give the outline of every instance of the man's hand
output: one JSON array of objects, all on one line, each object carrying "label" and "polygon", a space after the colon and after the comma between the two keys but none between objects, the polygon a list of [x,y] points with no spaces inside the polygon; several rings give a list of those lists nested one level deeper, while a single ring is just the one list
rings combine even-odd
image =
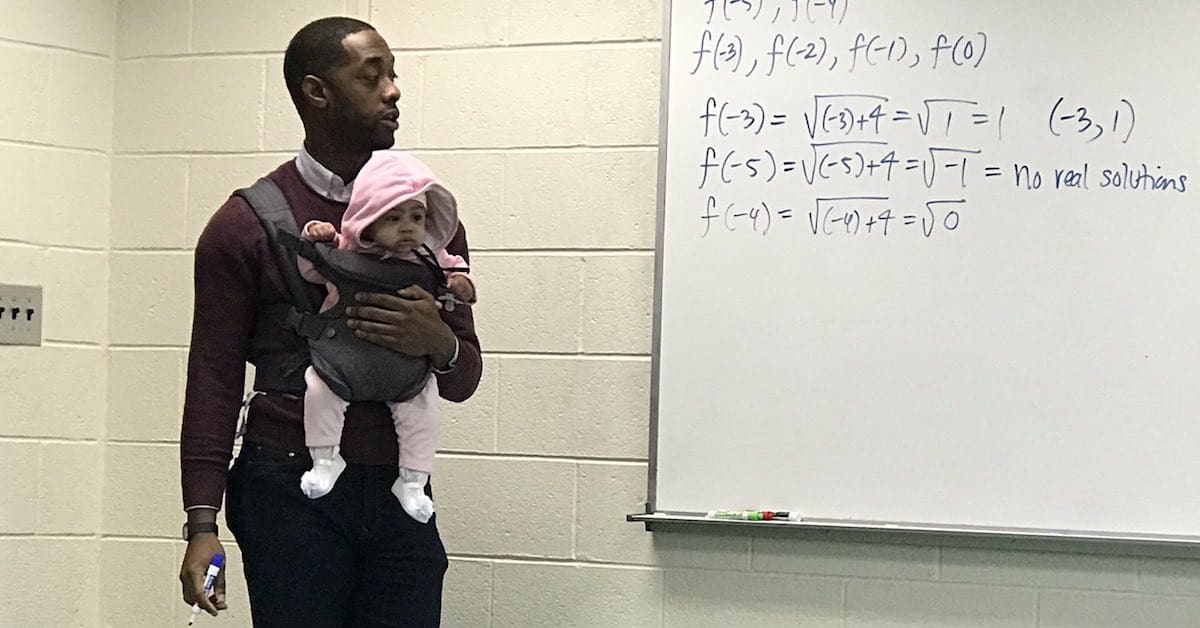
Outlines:
[{"label": "man's hand", "polygon": [[455,338],[448,326],[441,320],[435,300],[430,294],[418,286],[411,286],[393,295],[378,293],[360,293],[355,296],[361,306],[347,308],[348,325],[361,338],[409,356],[429,356],[435,367],[444,368],[453,357]]},{"label": "man's hand", "polygon": [[228,563],[220,571],[211,596],[204,596],[204,581],[207,570],[213,556],[218,553],[225,554],[224,549],[216,534],[202,533],[194,536],[188,544],[183,560],[179,577],[182,587],[182,598],[189,607],[198,602],[201,608],[213,616],[217,616],[218,611],[227,609],[225,597],[225,573]]}]

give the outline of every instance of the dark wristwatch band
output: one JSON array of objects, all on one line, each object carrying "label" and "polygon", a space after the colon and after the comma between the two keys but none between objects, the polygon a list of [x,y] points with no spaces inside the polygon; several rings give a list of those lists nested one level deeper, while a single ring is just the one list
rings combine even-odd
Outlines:
[{"label": "dark wristwatch band", "polygon": [[185,522],[182,528],[182,536],[185,541],[189,541],[197,534],[207,533],[218,534],[219,532],[218,526],[215,522],[205,523],[198,523],[190,526]]}]

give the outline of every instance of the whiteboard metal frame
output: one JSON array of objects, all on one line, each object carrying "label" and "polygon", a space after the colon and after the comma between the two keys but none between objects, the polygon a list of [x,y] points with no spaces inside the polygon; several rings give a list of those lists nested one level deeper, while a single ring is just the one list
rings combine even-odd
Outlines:
[{"label": "whiteboard metal frame", "polygon": [[793,521],[758,522],[710,519],[699,513],[658,512],[656,508],[661,331],[667,159],[668,155],[669,99],[670,92],[672,0],[663,0],[663,24],[661,66],[657,197],[652,340],[647,499],[645,512],[626,515],[627,522],[643,523],[648,532],[703,526],[734,530],[742,529],[771,530],[814,536],[826,540],[992,548],[1078,553],[1189,558],[1200,558],[1200,536],[1138,534],[1134,533],[932,524],[909,522],[861,521],[816,518]]},{"label": "whiteboard metal frame", "polygon": [[656,499],[659,389],[661,361],[660,357],[663,266],[663,254],[665,234],[665,211],[670,75],[670,57],[672,0],[663,0],[663,25],[660,82],[660,99],[658,165],[658,177],[656,203],[655,277],[653,305],[653,326],[652,331],[650,400],[647,503],[647,513],[653,512]]},{"label": "whiteboard metal frame", "polygon": [[950,525],[812,518],[795,521],[749,521],[706,518],[703,513],[683,513],[654,512],[628,515],[626,521],[645,524],[647,531],[683,530],[700,526],[710,528],[714,526],[733,532],[763,531],[770,533],[798,535],[810,540],[965,547],[993,549],[1174,558],[1200,558],[1200,536],[1170,535],[1133,535],[1126,533],[1090,532],[1026,528],[1002,528],[966,525]]}]

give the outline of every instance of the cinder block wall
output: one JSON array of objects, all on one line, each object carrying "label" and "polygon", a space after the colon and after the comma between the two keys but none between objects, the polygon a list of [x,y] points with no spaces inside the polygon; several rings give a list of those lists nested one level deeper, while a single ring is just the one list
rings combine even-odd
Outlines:
[{"label": "cinder block wall", "polygon": [[44,345],[39,348],[0,347],[0,591],[0,626],[95,626],[99,588],[98,533],[101,512],[107,360],[108,223],[113,99],[115,1],[82,0],[47,3],[34,0],[0,1],[0,199],[0,282],[44,286]]},{"label": "cinder block wall", "polygon": [[[301,132],[281,80],[281,51],[293,30],[318,15],[347,14],[372,20],[395,48],[404,100],[399,144],[428,160],[459,196],[474,250],[482,300],[477,313],[486,351],[486,378],[473,401],[447,409],[435,482],[443,535],[451,555],[444,624],[448,626],[690,626],[752,624],[768,626],[1194,626],[1200,614],[1200,562],[909,546],[803,542],[785,537],[695,532],[649,535],[622,518],[644,506],[645,488],[661,6],[659,0],[620,3],[447,0],[5,0],[0,6],[0,210],[0,282],[46,285],[46,346],[0,350],[0,626],[162,626],[185,620],[175,578],[180,557],[177,441],[190,317],[191,248],[205,221],[231,191],[294,155]],[[250,626],[236,546],[230,541],[230,626]]]}]

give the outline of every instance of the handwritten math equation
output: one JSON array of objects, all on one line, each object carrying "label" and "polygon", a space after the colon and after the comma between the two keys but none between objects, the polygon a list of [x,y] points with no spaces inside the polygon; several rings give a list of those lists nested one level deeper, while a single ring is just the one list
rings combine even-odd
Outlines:
[{"label": "handwritten math equation", "polygon": [[[859,161],[851,168],[840,160],[833,162],[833,173],[850,177],[873,176],[890,168],[894,173],[914,171],[928,190],[934,188],[940,168],[953,173],[948,179],[950,188],[962,197],[931,199],[919,210],[902,210],[887,196],[817,196],[807,215],[812,235],[887,235],[896,231],[890,225],[912,226],[928,239],[938,232],[953,232],[958,228],[967,199],[968,178],[966,174],[969,159],[982,151],[931,147],[927,159],[891,160],[872,171],[872,162]],[[1085,161],[1076,164],[1060,165],[1045,170],[1022,162],[983,166],[977,171],[983,178],[996,180],[1020,191],[1037,192],[1042,190],[1077,191],[1101,190],[1152,193],[1185,193],[1189,191],[1189,174],[1166,172],[1161,165],[1152,166],[1144,162],[1098,164]],[[700,237],[705,238],[715,231],[753,233],[766,236],[776,222],[785,222],[802,212],[799,208],[790,206],[772,207],[767,202],[719,201],[722,190],[712,190],[699,217],[702,224]],[[810,186],[832,178],[819,166],[802,174]],[[704,181],[700,187],[721,187]],[[720,183],[732,183],[727,178]]]},{"label": "handwritten math equation", "polygon": [[[890,196],[817,196],[804,211],[802,202],[795,206],[773,206],[765,201],[719,200],[717,193],[707,195],[704,208],[699,217],[702,224],[700,238],[706,238],[715,232],[735,233],[739,232],[766,236],[776,223],[786,223],[802,215],[807,218],[805,227],[812,236],[886,236],[899,232],[909,232],[929,238],[936,234],[953,232],[958,229],[968,202],[966,197],[930,199],[921,208],[901,207]],[[1184,193],[1188,191],[1189,175],[1185,173],[1166,173],[1162,166],[1125,162],[1101,167],[1085,162],[1071,166],[1051,168],[1047,173],[1029,164],[1015,163],[1006,166],[986,166],[984,177],[1003,177],[1019,190],[1104,190],[1153,193]]]},{"label": "handwritten math equation", "polygon": [[[966,189],[971,168],[981,170],[985,179],[1001,175],[1002,165],[986,161],[982,144],[968,145],[929,144],[918,154],[905,154],[897,150],[886,137],[888,131],[910,129],[922,138],[953,139],[964,130],[994,127],[994,141],[1002,141],[1006,106],[999,106],[993,111],[974,100],[955,98],[926,98],[913,108],[891,107],[889,97],[869,94],[814,94],[813,108],[797,118],[789,112],[767,108],[757,101],[742,107],[708,97],[699,116],[703,138],[717,141],[739,132],[756,138],[770,127],[777,127],[786,144],[795,145],[795,136],[811,140],[803,151],[773,149],[767,146],[751,149],[720,149],[710,142],[699,165],[699,189],[742,181],[774,182],[778,179],[800,177],[806,185],[842,179],[878,179],[889,183],[910,172],[929,189],[946,177]],[[1058,98],[1051,108],[1048,122],[1049,132],[1053,137],[1073,136],[1088,144],[1107,135],[1127,144],[1136,124],[1136,110],[1130,101],[1122,98],[1113,113],[1109,128],[1090,118],[1087,106],[1064,106],[1066,98]]]},{"label": "handwritten math equation", "polygon": [[[952,232],[958,228],[967,200],[962,198],[929,200],[920,209],[907,211],[897,209],[894,202],[888,196],[832,196],[816,198],[803,215],[806,229],[814,236],[838,236],[875,235],[882,237],[901,230],[913,231],[928,238],[938,231]],[[801,215],[801,210],[790,207],[773,207],[765,202],[741,205],[735,202],[721,203],[714,195],[707,198],[706,210],[701,218],[704,224],[702,238],[707,237],[714,228],[730,232],[745,231],[767,236],[775,222],[788,222]]]},{"label": "handwritten math equation", "polygon": [[768,44],[755,45],[755,40],[738,33],[705,29],[700,35],[698,44],[692,52],[694,63],[690,75],[706,72],[735,74],[748,78],[759,74],[769,77],[798,68],[817,68],[835,72],[839,67],[851,74],[860,68],[885,66],[911,69],[926,67],[936,70],[952,67],[979,68],[987,54],[988,38],[986,33],[955,34],[939,33],[932,42],[921,44],[911,41],[906,35],[888,35],[858,32],[846,43],[831,42],[825,35],[809,36],[795,34],[775,33]]},{"label": "handwritten math equation", "polygon": [[[953,183],[966,188],[970,159],[983,153],[981,149],[929,146],[921,156],[903,156],[883,140],[810,143],[811,156],[790,159],[775,155],[769,148],[757,153],[744,153],[729,149],[722,157],[712,145],[706,148],[701,170],[699,190],[722,184],[728,185],[737,180],[762,180],[768,184],[784,176],[800,177],[809,187],[820,181],[834,181],[840,179],[867,179],[878,178],[889,183],[903,173],[913,173],[929,189],[939,182],[939,173],[951,172]],[[987,177],[999,174],[999,166],[983,166]]]},{"label": "handwritten math equation", "polygon": [[[748,99],[738,102],[707,97],[700,115],[703,138],[726,137],[736,134],[759,136],[770,130],[794,137],[793,128],[802,124],[802,130],[811,140],[857,137],[875,137],[907,129],[926,137],[933,135],[946,138],[968,129],[985,129],[993,131],[996,141],[1002,141],[1007,107],[1003,105],[989,107],[976,100],[961,98],[927,98],[909,105],[894,105],[888,96],[872,94],[817,94],[812,97],[813,106],[798,115],[793,111]],[[1063,96],[1047,107],[1047,127],[1053,137],[1078,137],[1089,143],[1108,137],[1127,144],[1131,139],[1137,123],[1137,112],[1132,102],[1123,98],[1109,108],[1096,108],[1087,103],[1072,101]]]},{"label": "handwritten math equation", "polygon": [[933,69],[956,67],[979,68],[988,52],[988,34],[982,31],[967,33],[940,33],[928,41],[918,41],[906,35],[859,32],[845,41],[832,42],[826,35],[807,36],[796,33],[775,32],[768,45],[755,46],[752,38],[735,29],[740,25],[763,23],[771,25],[840,25],[845,21],[851,0],[701,0],[707,27],[700,33],[698,44],[692,52],[695,62],[691,75],[706,70],[754,76],[757,71],[771,77],[778,71],[802,67],[814,67],[833,71],[840,67],[851,73],[863,66],[894,66],[912,69],[925,65]]},{"label": "handwritten math equation", "polygon": [[[693,29],[681,35],[677,54],[685,54],[679,79],[696,86],[685,132],[698,140],[684,164],[695,176],[687,212],[697,212],[701,239],[732,233],[764,236],[773,231],[790,230],[816,237],[886,237],[908,233],[925,239],[953,233],[972,223],[969,197],[983,191],[1017,194],[1105,192],[1132,194],[1180,194],[1188,192],[1189,175],[1125,151],[1138,136],[1139,116],[1136,98],[1059,93],[996,103],[969,93],[988,90],[982,70],[1000,62],[987,63],[991,43],[987,30],[962,24],[949,28],[930,27],[922,35],[876,32],[855,24],[855,16],[870,6],[860,0],[692,0],[683,10],[691,13]],[[850,74],[828,81],[842,85],[842,91],[811,91],[813,69]],[[1035,160],[1023,157],[1013,138],[1062,146],[1062,151],[1040,151]],[[907,75],[898,84],[936,84],[915,95],[895,97],[896,74],[920,69],[926,73]],[[949,79],[966,85],[939,93]],[[783,89],[756,90],[767,84],[787,86]],[[877,87],[846,88],[847,84]]]},{"label": "handwritten math equation", "polygon": [[[708,95],[699,109],[696,129],[705,140],[696,178],[697,188],[710,196],[700,216],[702,238],[719,231],[767,234],[775,223],[786,222],[800,211],[792,207],[773,208],[762,202],[720,204],[717,199],[731,186],[784,185],[790,190],[814,189],[848,183],[901,184],[965,195],[972,186],[995,182],[1021,191],[1110,189],[1186,193],[1188,174],[1165,172],[1162,166],[1126,161],[1111,164],[1075,163],[1041,169],[1028,163],[1003,161],[988,156],[990,146],[1002,143],[1008,107],[966,98],[926,98],[910,104],[895,103],[889,96],[877,94],[815,94],[801,112],[756,101],[731,101]],[[807,215],[811,235],[886,235],[908,230],[926,237],[957,230],[967,198],[933,199],[917,210],[901,210],[885,195],[871,196],[821,196]],[[1063,96],[1047,104],[1044,121],[1047,136],[1082,147],[1102,140],[1122,146],[1130,141],[1137,125],[1137,107],[1124,97],[1104,108],[1076,102]],[[925,142],[921,148],[904,151],[893,144],[894,133],[906,133]]]},{"label": "handwritten math equation", "polygon": [[711,24],[716,20],[730,23],[744,20],[753,22],[769,17],[771,25],[785,20],[794,23],[804,21],[810,24],[827,23],[841,24],[845,19],[850,4],[850,0],[701,0],[707,13],[706,24]]}]

